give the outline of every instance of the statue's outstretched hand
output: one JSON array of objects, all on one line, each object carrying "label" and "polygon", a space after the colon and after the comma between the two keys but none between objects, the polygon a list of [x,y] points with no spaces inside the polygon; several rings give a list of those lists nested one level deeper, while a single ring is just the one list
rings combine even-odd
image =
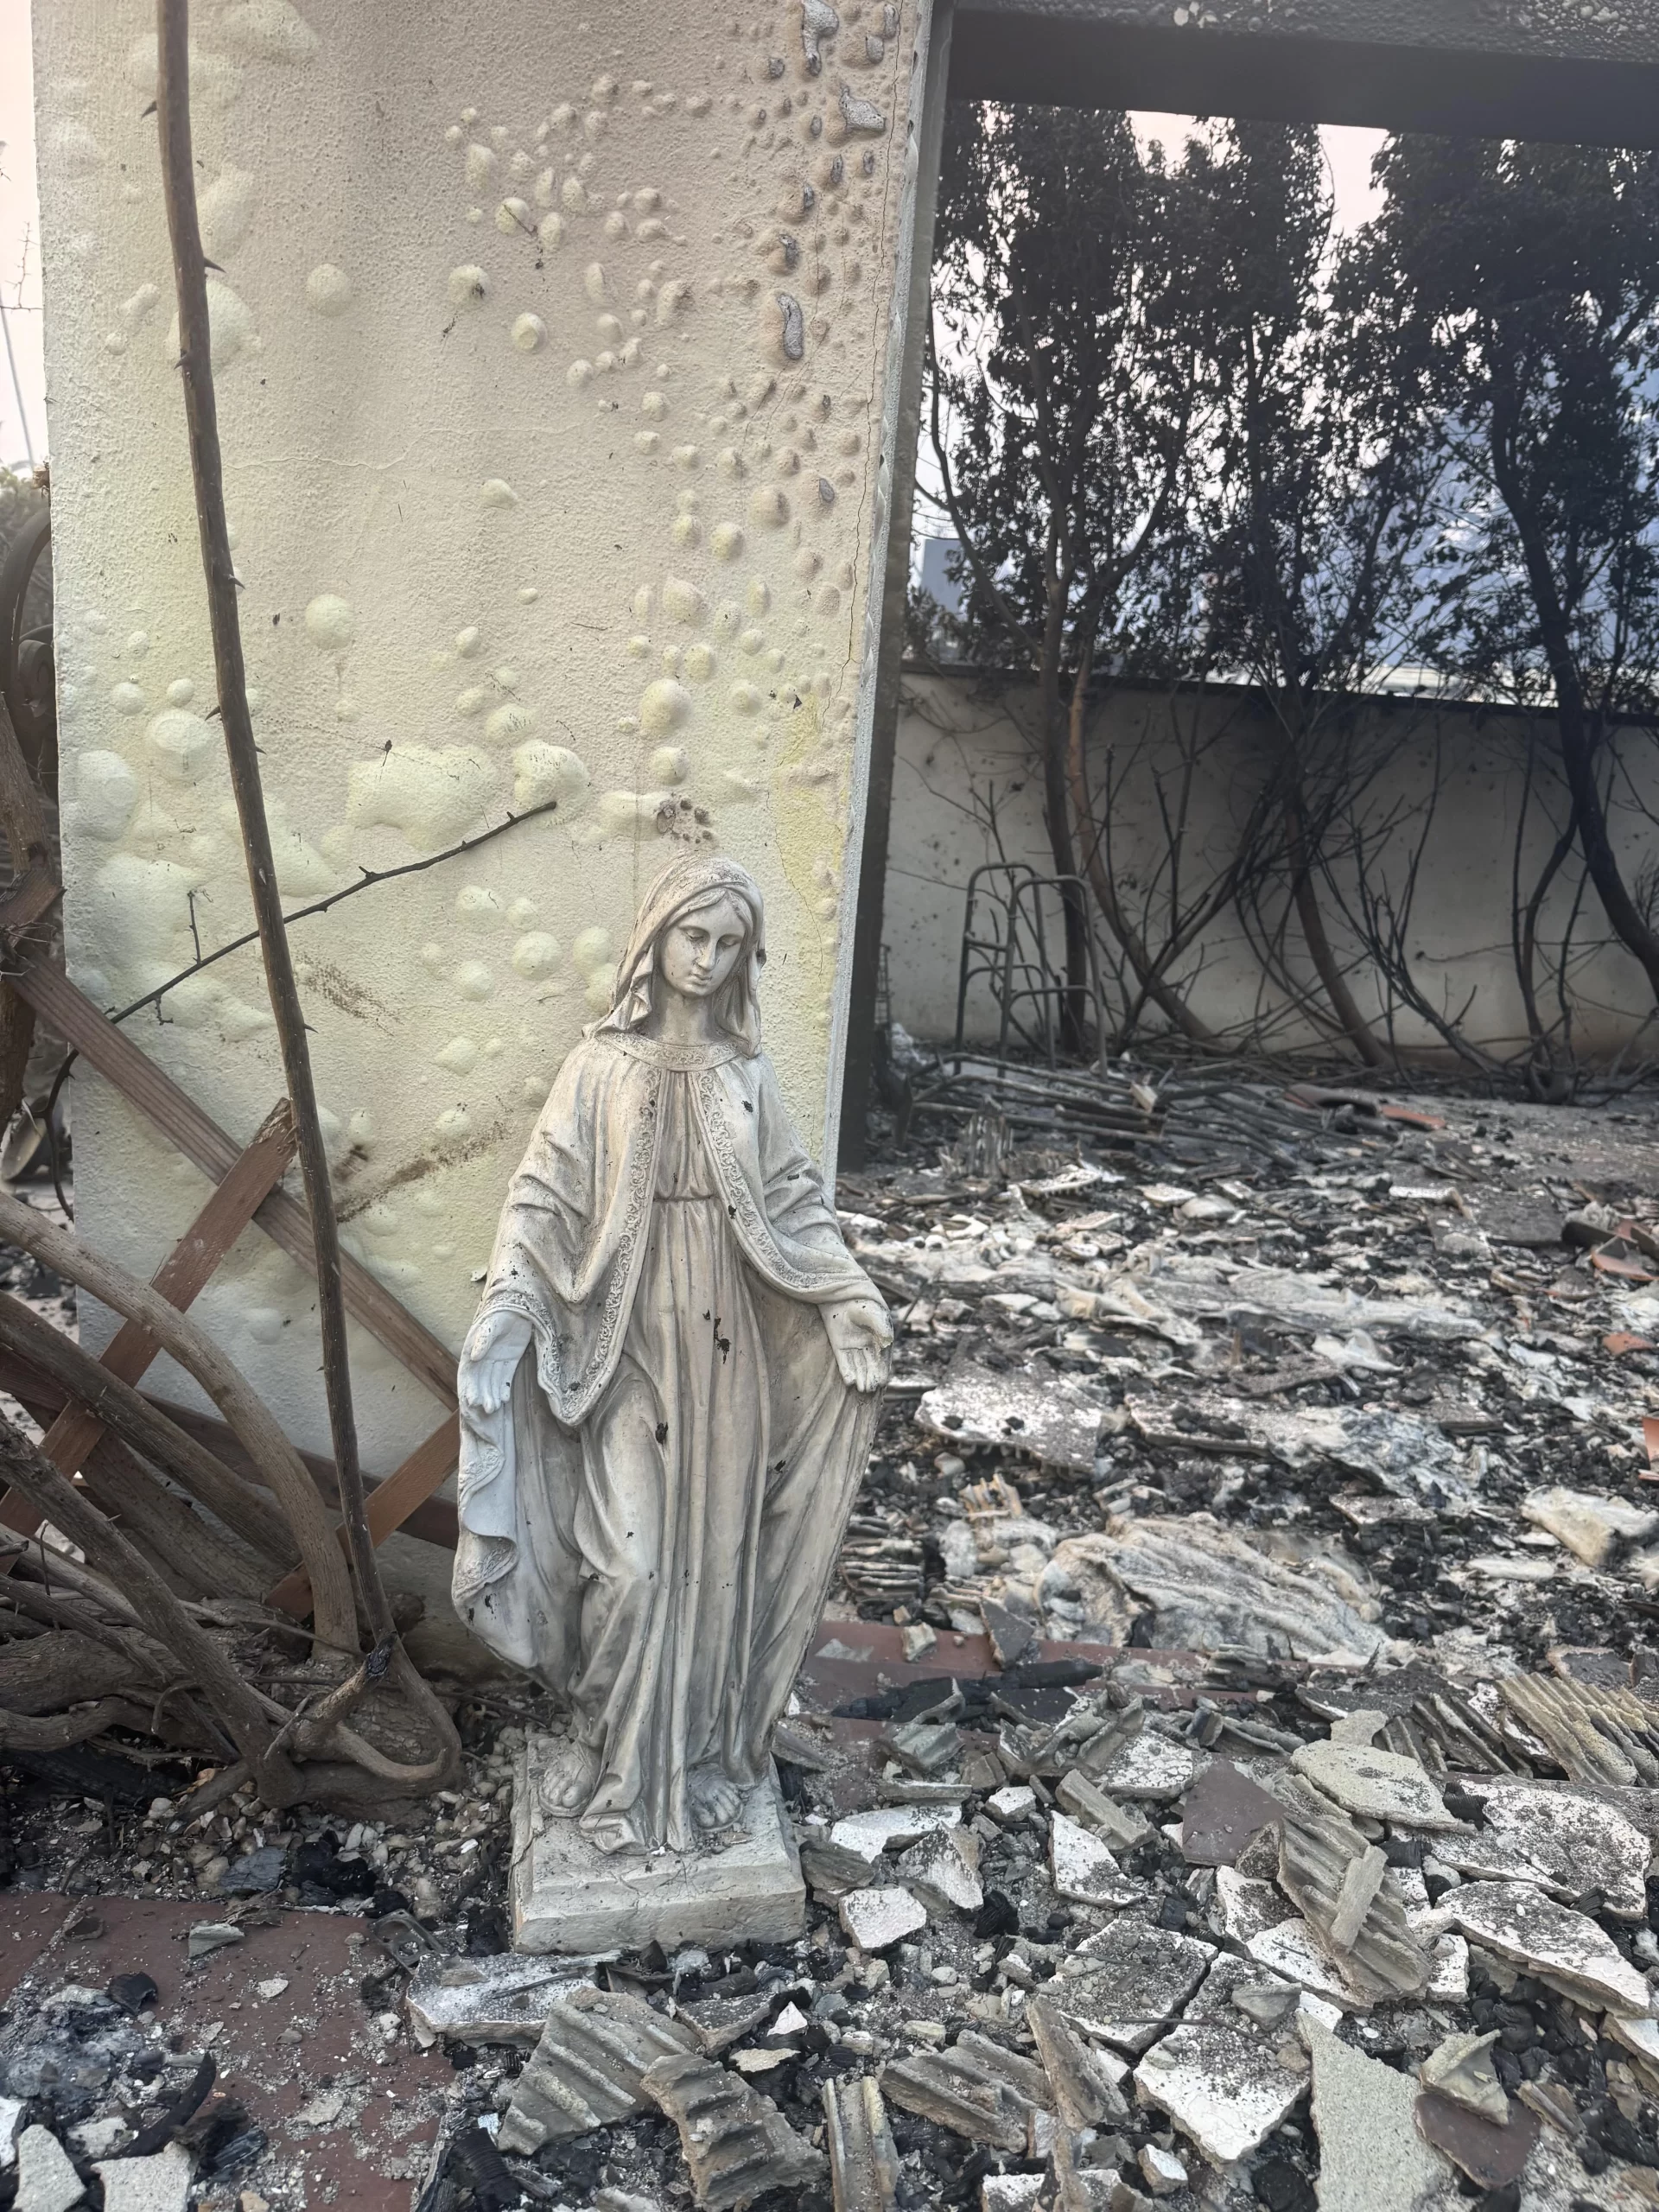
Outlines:
[{"label": "statue's outstretched hand", "polygon": [[878,1299],[860,1296],[821,1308],[825,1328],[842,1379],[850,1389],[868,1394],[881,1389],[889,1378],[893,1326],[885,1306]]},{"label": "statue's outstretched hand", "polygon": [[531,1338],[531,1325],[521,1314],[499,1311],[476,1325],[463,1354],[459,1377],[460,1395],[464,1405],[473,1411],[492,1414],[505,1405],[510,1396],[514,1373]]}]

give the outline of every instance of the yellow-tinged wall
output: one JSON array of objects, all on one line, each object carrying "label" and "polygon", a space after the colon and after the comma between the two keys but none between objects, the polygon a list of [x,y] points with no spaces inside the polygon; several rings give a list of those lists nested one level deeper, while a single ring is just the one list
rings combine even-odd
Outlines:
[{"label": "yellow-tinged wall", "polygon": [[[706,12],[623,0],[504,10],[395,7],[372,0],[234,0],[194,10],[193,106],[226,468],[249,670],[284,892],[296,906],[556,798],[559,808],[468,856],[369,891],[292,931],[350,1245],[433,1330],[457,1344],[471,1313],[504,1187],[559,1060],[599,1007],[640,889],[682,843],[705,842],[752,867],[768,899],[767,1038],[792,1110],[814,1138],[833,1115],[836,995],[850,938],[850,855],[872,667],[866,594],[884,530],[879,480],[893,283],[904,259],[919,0],[841,9],[839,29],[815,35],[822,0]],[[251,924],[218,725],[184,432],[154,116],[155,17],[145,0],[64,0],[35,12],[47,277],[68,944],[72,974],[100,1006],[120,1007]],[[135,1020],[131,1033],[234,1135],[249,1135],[282,1088],[257,955],[240,952]],[[78,1211],[88,1238],[147,1271],[205,1197],[206,1185],[106,1086],[83,1080],[75,1089]],[[308,1443],[323,1439],[313,1290],[297,1270],[251,1231],[200,1302],[205,1320]],[[431,1401],[361,1336],[353,1338],[368,1460],[385,1468],[431,1426]]]}]

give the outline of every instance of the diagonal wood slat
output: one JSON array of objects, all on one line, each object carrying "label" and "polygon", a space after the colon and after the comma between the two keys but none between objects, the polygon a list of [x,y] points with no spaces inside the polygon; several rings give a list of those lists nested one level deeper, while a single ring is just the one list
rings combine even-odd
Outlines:
[{"label": "diagonal wood slat", "polygon": [[[238,1158],[238,1148],[224,1130],[43,956],[25,951],[10,982],[43,1020],[207,1174],[221,1182]],[[381,1342],[448,1409],[456,1404],[456,1362],[447,1348],[350,1255],[342,1255],[342,1278],[347,1313]],[[316,1259],[304,1205],[281,1189],[272,1189],[255,1214],[257,1224],[314,1276]]]},{"label": "diagonal wood slat", "polygon": [[[458,1464],[460,1436],[459,1414],[452,1414],[369,1494],[367,1516],[372,1540],[377,1547],[423,1504]],[[268,1602],[298,1617],[309,1608],[309,1586],[303,1569],[298,1567],[269,1593]]]},{"label": "diagonal wood slat", "polygon": [[[232,1431],[220,1420],[152,1392],[141,1394],[160,1412],[220,1459],[232,1471],[257,1483],[257,1472]],[[14,1398],[44,1429],[70,1402],[62,1387],[9,1351],[0,1350],[0,1390]],[[455,1506],[435,1497],[416,1507],[397,1523],[401,1531],[441,1548],[454,1550],[459,1537]],[[338,1490],[331,1459],[301,1449],[300,1455],[326,1503],[338,1509]]]},{"label": "diagonal wood slat", "polygon": [[[224,1185],[242,1157],[226,1132],[41,954],[15,946],[20,959],[13,986],[54,1030],[206,1173]],[[455,1361],[446,1347],[350,1255],[342,1254],[342,1279],[347,1311],[448,1408],[455,1406]],[[370,1495],[368,1518],[374,1543],[417,1515],[434,1535],[449,1527],[451,1516],[429,1504],[458,1460],[459,1417],[454,1414]],[[315,1252],[305,1209],[273,1181],[254,1205],[251,1218],[309,1272],[315,1273]],[[297,1574],[280,1586],[290,1608],[303,1610],[309,1587]],[[132,1357],[124,1328],[105,1356]],[[86,1424],[92,1417],[70,1407],[60,1421]],[[22,1501],[0,1500],[0,1524],[9,1525],[7,1506],[18,1510]],[[79,1446],[82,1458],[96,1439],[96,1425]],[[184,1266],[182,1244],[168,1264]]]},{"label": "diagonal wood slat", "polygon": [[[287,1099],[280,1102],[151,1279],[151,1287],[182,1312],[192,1304],[286,1170],[294,1154],[296,1136]],[[42,1440],[41,1452],[65,1474],[73,1476],[104,1433],[103,1424],[86,1408],[71,1402],[55,1417]],[[159,1353],[159,1346],[143,1328],[130,1321],[124,1323],[103,1354],[99,1363],[123,1382],[136,1384]],[[40,1517],[30,1501],[17,1491],[0,1496],[0,1524],[28,1535],[40,1527]],[[0,1575],[9,1572],[13,1554],[0,1560]]]},{"label": "diagonal wood slat", "polygon": [[15,885],[0,905],[0,932],[22,933],[49,912],[62,895],[61,887],[50,870],[38,861],[31,864],[22,880]]}]

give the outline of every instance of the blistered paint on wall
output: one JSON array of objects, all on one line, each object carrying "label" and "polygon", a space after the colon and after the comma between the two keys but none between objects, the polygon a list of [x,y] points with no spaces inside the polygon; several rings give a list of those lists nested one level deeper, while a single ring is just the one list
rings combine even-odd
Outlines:
[{"label": "blistered paint on wall", "polygon": [[[194,10],[193,113],[227,491],[251,680],[283,893],[302,905],[539,805],[555,808],[473,855],[372,889],[292,931],[349,1247],[441,1336],[460,1341],[506,1180],[560,1058],[600,1009],[640,888],[678,847],[718,847],[752,866],[768,898],[767,1039],[801,1126],[824,1125],[861,700],[873,673],[866,604],[881,535],[880,454],[921,0],[840,6],[794,0],[734,16],[626,0],[512,11],[236,0]],[[35,11],[47,257],[69,962],[98,1004],[121,1008],[251,922],[219,730],[187,458],[154,120],[154,16],[142,0],[70,0]],[[257,956],[243,952],[175,988],[132,1024],[140,1043],[236,1135],[250,1135],[282,1087]],[[148,1269],[201,1201],[206,1187],[103,1085],[76,1093],[79,1209],[89,1237]],[[203,1317],[307,1440],[323,1434],[311,1287],[253,1232],[203,1298]],[[371,1465],[388,1465],[431,1424],[431,1402],[365,1339],[354,1338]]]}]

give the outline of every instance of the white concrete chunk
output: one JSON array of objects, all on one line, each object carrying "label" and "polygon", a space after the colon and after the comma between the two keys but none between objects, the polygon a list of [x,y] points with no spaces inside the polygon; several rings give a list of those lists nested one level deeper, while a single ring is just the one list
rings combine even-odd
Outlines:
[{"label": "white concrete chunk", "polygon": [[105,2212],[186,2212],[193,2177],[192,2161],[184,2146],[175,2142],[154,2156],[99,2162],[93,2169],[103,2182]]},{"label": "white concrete chunk", "polygon": [[880,1885],[849,1892],[840,1902],[839,1910],[842,1927],[850,1940],[866,1952],[879,1952],[927,1926],[927,1910],[910,1891],[899,1885]]},{"label": "white concrete chunk", "polygon": [[406,2007],[418,2034],[426,2038],[447,2037],[467,2043],[536,2043],[550,2011],[557,1999],[592,1980],[574,1961],[506,1953],[473,1960],[435,1955],[419,1965],[406,1990]]},{"label": "white concrete chunk", "polygon": [[1659,2081],[1659,2021],[1648,2018],[1626,2018],[1610,2013],[1604,2016],[1603,2031],[1610,2038],[1624,2045],[1638,2062],[1638,2073],[1649,2088]]},{"label": "white concrete chunk", "polygon": [[1179,2013],[1217,1955],[1214,1947],[1186,1936],[1122,1916],[1074,1951],[1043,1993],[1076,2027],[1128,2053],[1142,2053]]},{"label": "white concrete chunk", "polygon": [[1472,1835],[1449,1835],[1439,1840],[1436,1855],[1465,1873],[1535,1883],[1567,1903],[1593,1885],[1604,1892],[1610,1912],[1634,1921],[1646,1916],[1646,1875],[1652,1849],[1647,1836],[1611,1804],[1573,1791],[1522,1788],[1497,1789],[1487,1798],[1482,1828]]},{"label": "white concrete chunk", "polygon": [[9,2170],[16,2164],[17,2139],[22,2119],[26,2107],[26,2100],[10,2097],[0,2097],[0,2171]]},{"label": "white concrete chunk", "polygon": [[1554,1580],[1557,1564],[1553,1557],[1513,1554],[1484,1554],[1473,1556],[1468,1561],[1469,1569],[1490,1580],[1539,1583]]},{"label": "white concrete chunk", "polygon": [[890,1845],[960,1826],[962,1815],[959,1803],[941,1802],[927,1804],[905,1804],[852,1815],[836,1821],[830,1829],[830,1840],[874,1863]]},{"label": "white concrete chunk", "polygon": [[1470,1956],[1467,1942],[1457,1933],[1449,1931],[1437,1936],[1433,1943],[1431,1973],[1425,1995],[1429,2002],[1463,2002],[1468,1999]]},{"label": "white concrete chunk", "polygon": [[1253,1936],[1297,1917],[1291,1904],[1274,1883],[1242,1875],[1234,1867],[1223,1866],[1215,1869],[1216,1881],[1211,1917],[1217,1932],[1233,1942],[1247,1945]]},{"label": "white concrete chunk", "polygon": [[1461,1826],[1447,1810],[1434,1782],[1418,1762],[1366,1743],[1327,1741],[1304,1745],[1292,1755],[1292,1764],[1348,1813],[1357,1817],[1398,1821],[1419,1829],[1444,1832]]},{"label": "white concrete chunk", "polygon": [[50,2130],[36,2123],[25,2129],[17,2144],[18,2176],[14,2212],[66,2212],[82,2201],[83,2185],[66,2151]]},{"label": "white concrete chunk", "polygon": [[1558,1486],[1531,1492],[1522,1501],[1522,1516],[1555,1537],[1585,1565],[1599,1571],[1605,1565],[1618,1541],[1643,1541],[1659,1532],[1659,1511],[1641,1508],[1622,1499]]},{"label": "white concrete chunk", "polygon": [[1063,1814],[1054,1812],[1050,1821],[1050,1859],[1054,1888],[1062,1897],[1087,1904],[1118,1905],[1131,1902],[1140,1892],[1122,1877],[1115,1856],[1101,1838]]},{"label": "white concrete chunk", "polygon": [[1099,1787],[1113,1794],[1130,1797],[1169,1802],[1181,1796],[1193,1782],[1196,1762],[1192,1750],[1150,1730],[1144,1730],[1119,1751],[1104,1774],[1096,1777]]},{"label": "white concrete chunk", "polygon": [[96,2160],[111,2157],[129,2139],[132,2132],[125,2120],[118,2113],[97,2117],[73,2126],[69,2132],[70,2140],[80,2158]]},{"label": "white concrete chunk", "polygon": [[1036,1802],[1035,1793],[1027,1784],[1007,1785],[992,1793],[986,1798],[986,1808],[992,1816],[1005,1826],[1019,1821],[1035,1808]]},{"label": "white concrete chunk", "polygon": [[1318,1948],[1306,1919],[1294,1915],[1274,1927],[1246,1939],[1245,1948],[1252,1958],[1272,1971],[1346,2010],[1362,2010],[1334,1967]]},{"label": "white concrete chunk", "polygon": [[912,1847],[899,1859],[897,1871],[902,1881],[931,1910],[943,1916],[977,1911],[983,1904],[983,1891],[976,1865],[970,1861],[968,1845],[977,1850],[978,1838],[958,1829],[933,1832]]},{"label": "white concrete chunk", "polygon": [[1313,2117],[1320,2150],[1319,2212],[1417,2212],[1451,2177],[1450,2164],[1417,2136],[1413,2119],[1418,2090],[1415,2080],[1344,2044],[1328,2030],[1311,2021],[1302,2024],[1313,2068]]},{"label": "white concrete chunk", "polygon": [[1255,2150],[1280,2126],[1305,2091],[1309,2069],[1288,2026],[1274,2035],[1252,2030],[1241,2013],[1236,2027],[1220,2021],[1178,2024],[1147,2051],[1135,2070],[1135,2086],[1142,2100],[1163,2110],[1213,2164],[1226,2165]]},{"label": "white concrete chunk", "polygon": [[966,1361],[918,1401],[918,1419],[923,1427],[952,1442],[1017,1450],[1046,1464],[1062,1466],[1086,1474],[1093,1471],[1100,1419],[1100,1406],[1056,1376],[1040,1382],[1017,1373],[994,1372]]},{"label": "white concrete chunk", "polygon": [[1041,2174],[1010,2174],[1007,2175],[988,2175],[982,2183],[981,2202],[982,2212],[1026,2212],[1026,2208],[1035,2205],[1041,2193],[1046,2177]]},{"label": "white concrete chunk", "polygon": [[1142,2146],[1137,2161],[1147,2186],[1154,2197],[1170,2196],[1185,2188],[1188,2178],[1185,2164],[1176,2154],[1154,2143]]}]

